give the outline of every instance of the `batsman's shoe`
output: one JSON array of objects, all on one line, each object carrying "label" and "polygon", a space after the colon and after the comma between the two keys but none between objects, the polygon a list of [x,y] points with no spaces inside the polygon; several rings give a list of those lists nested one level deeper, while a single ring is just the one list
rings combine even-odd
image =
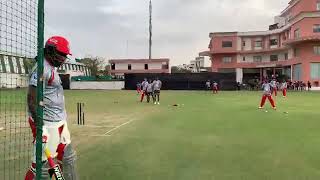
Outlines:
[{"label": "batsman's shoe", "polygon": [[156,103],[159,105],[160,105],[160,102]]},{"label": "batsman's shoe", "polygon": [[259,107],[259,109],[263,109],[263,107]]},{"label": "batsman's shoe", "polygon": [[155,106],[157,103],[158,102],[154,102]]}]

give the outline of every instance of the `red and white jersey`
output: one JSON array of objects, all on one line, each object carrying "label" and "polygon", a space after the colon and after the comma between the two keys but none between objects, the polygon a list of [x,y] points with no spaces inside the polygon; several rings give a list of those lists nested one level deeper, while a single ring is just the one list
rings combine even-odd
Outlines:
[{"label": "red and white jersey", "polygon": [[287,82],[283,82],[281,85],[281,89],[287,89]]},{"label": "red and white jersey", "polygon": [[[57,122],[66,121],[67,116],[65,108],[65,103],[62,82],[57,71],[55,67],[54,67],[45,60],[44,61],[44,74],[43,72],[44,82],[43,98],[44,104],[44,114],[43,116],[44,124],[57,123]],[[29,85],[36,87],[37,85],[37,65],[36,65],[33,70],[30,77]],[[30,111],[28,115],[31,115]]]},{"label": "red and white jersey", "polygon": [[277,86],[276,87],[277,82],[274,80],[273,79],[270,83],[270,84],[272,88],[276,88]]},{"label": "red and white jersey", "polygon": [[264,96],[265,95],[271,95],[271,91],[272,87],[270,83],[264,83],[262,86]]},{"label": "red and white jersey", "polygon": [[147,89],[148,83],[147,81],[143,81],[141,84],[143,92],[144,91],[148,90]]},{"label": "red and white jersey", "polygon": [[216,89],[218,88],[218,83],[214,82],[213,84],[213,88]]},{"label": "red and white jersey", "polygon": [[152,84],[153,86],[153,90],[155,90],[160,91],[162,86],[162,82],[159,80],[154,80]]}]

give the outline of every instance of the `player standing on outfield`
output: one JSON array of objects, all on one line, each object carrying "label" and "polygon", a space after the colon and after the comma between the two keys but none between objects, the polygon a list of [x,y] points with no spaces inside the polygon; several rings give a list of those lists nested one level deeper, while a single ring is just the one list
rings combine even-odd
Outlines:
[{"label": "player standing on outfield", "polygon": [[271,84],[267,82],[267,81],[266,79],[262,85],[263,93],[263,94],[260,105],[259,109],[263,109],[263,108],[265,104],[266,99],[268,98],[268,100],[269,100],[271,104],[273,109],[276,110],[276,107],[274,101],[272,97],[272,89]]},{"label": "player standing on outfield", "polygon": [[136,85],[137,87],[137,93],[140,94],[141,92],[141,83],[139,82],[138,81]]},{"label": "player standing on outfield", "polygon": [[141,84],[142,91],[141,92],[141,97],[140,102],[143,102],[144,97],[146,94],[146,90],[148,83],[147,79],[145,77],[144,80]]},{"label": "player standing on outfield", "polygon": [[206,90],[209,91],[211,90],[211,83],[209,79],[207,82],[206,80]]},{"label": "player standing on outfield", "polygon": [[[66,180],[74,180],[78,179],[76,173],[75,167],[76,155],[71,145],[70,135],[67,124],[67,117],[64,98],[63,89],[57,69],[59,67],[66,61],[68,55],[70,55],[69,43],[65,38],[58,36],[50,37],[45,45],[44,52],[44,68],[43,79],[44,83],[43,94],[44,95],[43,102],[44,113],[43,114],[43,146],[51,151],[57,153],[56,159],[62,170]],[[38,122],[36,110],[37,104],[36,105],[37,89],[37,66],[35,66],[31,74],[28,91],[28,102],[29,122],[34,139],[34,150],[32,162],[32,165],[25,175],[25,180],[35,180],[36,156],[35,152],[36,146],[35,138],[36,136],[36,123]],[[48,171],[49,165],[46,157],[43,152],[43,166],[42,175],[43,179],[48,179],[49,176]]]},{"label": "player standing on outfield", "polygon": [[154,80],[152,84],[153,84],[154,96],[153,95],[154,100],[154,104],[158,104],[159,106],[160,102],[160,91],[162,86],[162,82],[160,81],[158,77],[157,76],[156,80]]},{"label": "player standing on outfield", "polygon": [[213,84],[213,93],[216,94],[218,93],[218,83],[214,81]]},{"label": "player standing on outfield", "polygon": [[276,97],[277,95],[277,84],[276,79],[272,79],[272,81],[270,82],[272,90],[271,88],[271,94],[272,96],[274,92]]},{"label": "player standing on outfield", "polygon": [[281,85],[282,92],[283,94],[284,99],[285,98],[287,94],[287,82],[284,80]]},{"label": "player standing on outfield", "polygon": [[147,83],[146,92],[147,96],[147,100],[148,104],[150,101],[150,97],[152,97],[154,102],[153,93],[153,85],[151,81],[151,78]]}]

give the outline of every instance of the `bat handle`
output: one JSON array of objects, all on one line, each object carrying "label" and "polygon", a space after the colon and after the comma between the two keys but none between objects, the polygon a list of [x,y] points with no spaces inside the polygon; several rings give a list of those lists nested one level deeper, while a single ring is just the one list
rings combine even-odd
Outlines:
[{"label": "bat handle", "polygon": [[55,164],[52,157],[51,158],[51,154],[48,148],[46,148],[45,151],[46,156],[50,167],[53,168],[54,168]]}]

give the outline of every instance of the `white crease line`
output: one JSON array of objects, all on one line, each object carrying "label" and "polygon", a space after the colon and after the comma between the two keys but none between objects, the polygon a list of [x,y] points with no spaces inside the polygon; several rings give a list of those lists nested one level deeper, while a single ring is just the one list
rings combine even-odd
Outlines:
[{"label": "white crease line", "polygon": [[107,134],[123,126],[132,122],[133,121],[135,120],[131,120],[118,126],[110,130],[105,133],[103,134],[105,135],[109,135]]}]

